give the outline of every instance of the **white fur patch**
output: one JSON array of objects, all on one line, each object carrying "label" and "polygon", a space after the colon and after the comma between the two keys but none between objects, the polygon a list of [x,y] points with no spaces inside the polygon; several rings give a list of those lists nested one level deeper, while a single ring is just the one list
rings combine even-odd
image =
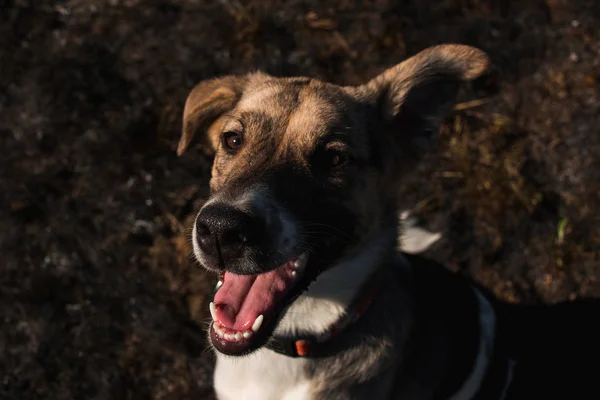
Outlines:
[{"label": "white fur patch", "polygon": [[308,400],[312,399],[311,390],[311,385],[306,373],[306,360],[284,356],[267,349],[261,349],[249,355],[241,357],[230,357],[217,353],[217,361],[214,378],[214,386],[219,400],[253,400],[257,399],[266,400]]},{"label": "white fur patch", "polygon": [[417,226],[417,222],[415,218],[411,216],[409,211],[405,210],[399,214],[399,226],[400,230],[399,239],[399,250],[409,254],[416,254],[424,252],[441,239],[442,234],[438,232],[432,232]]},{"label": "white fur patch", "polygon": [[291,390],[284,392],[282,400],[308,400],[313,398],[312,387],[315,385],[310,381],[306,381],[296,386]]},{"label": "white fur patch", "polygon": [[300,331],[306,333],[317,335],[323,334],[336,322],[343,316],[365,281],[380,263],[383,256],[388,254],[385,250],[389,245],[390,238],[386,235],[377,238],[367,245],[361,253],[330,268],[317,277],[316,281],[312,283],[306,292],[296,299],[283,313],[282,318],[274,332],[278,335],[293,335]]}]

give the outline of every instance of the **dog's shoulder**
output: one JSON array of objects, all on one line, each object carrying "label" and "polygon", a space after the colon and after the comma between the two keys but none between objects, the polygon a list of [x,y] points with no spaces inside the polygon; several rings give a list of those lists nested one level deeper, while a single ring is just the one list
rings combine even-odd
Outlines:
[{"label": "dog's shoulder", "polygon": [[[408,365],[402,373],[403,387],[398,387],[397,392],[406,393],[406,387],[411,388],[411,381],[430,380],[435,390],[429,395],[438,398],[448,398],[462,389],[465,382],[470,382],[473,371],[478,367],[477,363],[480,350],[482,327],[481,296],[468,279],[452,271],[444,265],[424,256],[412,254],[397,253],[398,264],[409,268],[413,294],[414,329],[407,347],[411,349],[414,356],[408,359]],[[422,377],[417,376],[421,370]]]}]

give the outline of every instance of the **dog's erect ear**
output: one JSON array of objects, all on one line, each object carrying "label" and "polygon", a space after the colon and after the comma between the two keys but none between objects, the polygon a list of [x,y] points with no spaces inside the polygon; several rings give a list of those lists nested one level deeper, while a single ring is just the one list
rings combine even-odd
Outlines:
[{"label": "dog's erect ear", "polygon": [[486,72],[489,62],[487,55],[480,50],[469,46],[448,44],[436,46],[425,50],[384,72],[366,84],[357,88],[359,95],[373,101],[377,106],[377,111],[388,133],[394,135],[394,142],[399,143],[404,156],[411,156],[418,160],[434,140],[438,132],[440,124],[453,107],[461,82],[473,80]]},{"label": "dog's erect ear", "polygon": [[227,112],[234,108],[241,96],[247,81],[247,77],[227,76],[226,77],[208,80],[200,82],[190,93],[186,101],[183,117],[183,126],[182,133],[177,150],[177,154],[180,155],[186,150],[195,135],[202,135],[202,139],[205,149],[212,152],[216,149],[218,137],[219,123],[220,118]]}]

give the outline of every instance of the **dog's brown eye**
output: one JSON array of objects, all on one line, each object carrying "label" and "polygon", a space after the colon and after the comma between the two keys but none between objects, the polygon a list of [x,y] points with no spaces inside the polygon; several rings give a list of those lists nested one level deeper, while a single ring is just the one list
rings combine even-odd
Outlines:
[{"label": "dog's brown eye", "polygon": [[344,151],[332,148],[323,148],[315,152],[312,160],[313,166],[322,172],[328,174],[332,173],[337,174],[349,163],[349,155]]},{"label": "dog's brown eye", "polygon": [[238,150],[242,146],[243,142],[241,133],[236,132],[225,132],[222,137],[222,143],[225,149],[230,152],[234,152]]},{"label": "dog's brown eye", "polygon": [[340,179],[344,174],[347,169],[347,166],[352,162],[352,158],[350,150],[348,146],[341,142],[330,142],[316,148],[310,159],[311,166],[314,173],[327,178]]},{"label": "dog's brown eye", "polygon": [[333,167],[338,167],[346,164],[348,160],[346,154],[340,152],[334,151],[330,151],[331,154],[329,155],[330,159],[330,165]]},{"label": "dog's brown eye", "polygon": [[342,167],[348,163],[348,154],[344,151],[340,150],[336,148],[329,148],[324,150],[323,156],[324,166],[332,169],[336,169]]}]

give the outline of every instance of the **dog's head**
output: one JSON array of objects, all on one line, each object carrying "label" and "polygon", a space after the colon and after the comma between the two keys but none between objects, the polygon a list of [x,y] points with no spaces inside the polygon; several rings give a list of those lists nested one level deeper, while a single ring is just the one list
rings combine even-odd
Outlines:
[{"label": "dog's head", "polygon": [[193,232],[193,244],[196,257],[206,269],[220,273],[222,285],[210,307],[214,321],[209,331],[214,348],[225,354],[243,354],[259,348],[272,333],[280,312],[324,270],[350,254],[370,239],[397,224],[395,185],[404,170],[414,165],[435,137],[441,121],[453,105],[460,83],[478,77],[487,67],[488,59],[480,50],[460,45],[444,45],[428,49],[392,68],[362,86],[343,87],[308,78],[277,78],[260,73],[237,77],[229,76],[202,82],[193,89],[185,105],[183,128],[178,154],[183,153],[194,136],[200,136],[206,148],[214,153],[210,198],[198,213]]}]

